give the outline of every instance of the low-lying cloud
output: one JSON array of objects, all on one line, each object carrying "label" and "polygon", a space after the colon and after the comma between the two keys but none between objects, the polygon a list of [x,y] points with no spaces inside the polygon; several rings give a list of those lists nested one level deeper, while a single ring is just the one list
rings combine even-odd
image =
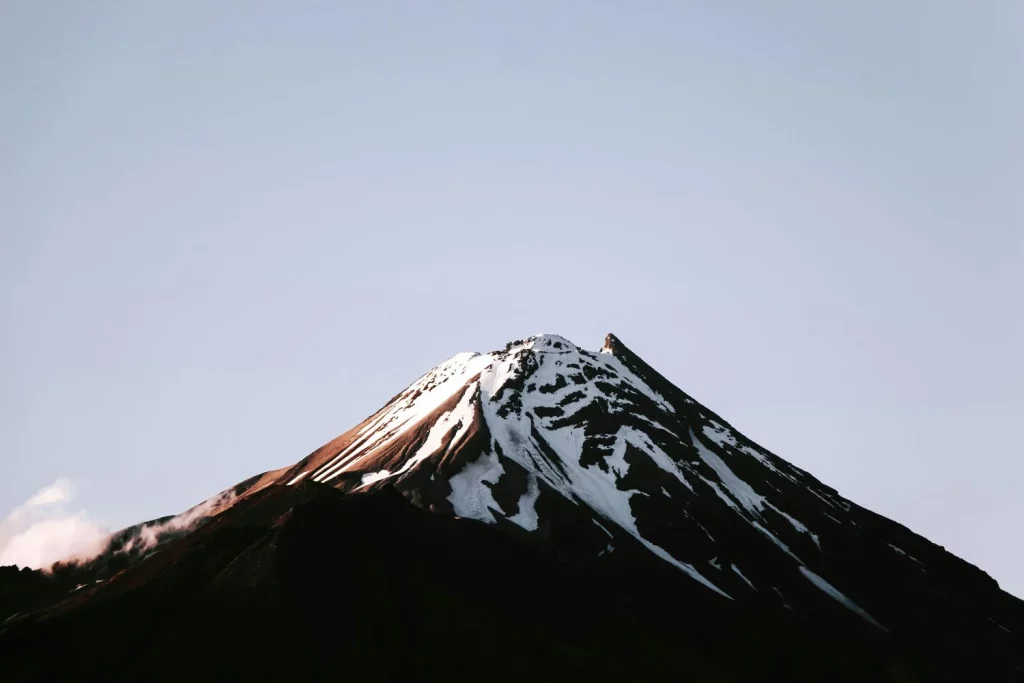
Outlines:
[{"label": "low-lying cloud", "polygon": [[[13,509],[0,524],[0,564],[46,570],[59,561],[85,562],[104,552],[112,540],[111,532],[90,518],[85,510],[70,511],[67,506],[74,497],[74,487],[68,479],[60,479],[30,497],[26,502]],[[156,547],[166,534],[190,530],[201,521],[233,503],[237,496],[231,489],[221,493],[166,521],[143,525],[117,552],[122,553],[134,550],[148,551]]]},{"label": "low-lying cloud", "polygon": [[131,539],[119,552],[128,552],[132,550],[150,550],[157,545],[163,535],[168,533],[189,530],[202,520],[217,513],[220,509],[233,503],[237,496],[232,490],[228,490],[202,502],[187,511],[164,522],[144,525],[138,530],[138,535]]},{"label": "low-lying cloud", "polygon": [[0,524],[0,565],[14,565],[36,569],[47,569],[56,562],[68,559],[82,561],[90,559],[103,551],[109,543],[110,532],[89,518],[85,510],[70,512],[67,507],[74,496],[74,487],[68,479],[60,479],[38,492],[21,505],[12,510]]}]

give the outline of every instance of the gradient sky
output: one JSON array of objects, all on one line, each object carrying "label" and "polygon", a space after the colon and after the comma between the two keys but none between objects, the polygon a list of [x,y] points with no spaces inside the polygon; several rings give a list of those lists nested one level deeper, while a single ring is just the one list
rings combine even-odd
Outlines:
[{"label": "gradient sky", "polygon": [[650,363],[753,439],[869,508],[898,520],[988,571],[1009,591],[1024,597],[1024,458],[1017,433],[1024,414],[1024,7],[1020,0],[657,2],[73,2],[5,1],[0,14],[0,516],[52,484],[77,496],[67,509],[111,528],[182,510],[252,474],[291,463],[368,415],[422,373],[459,350],[489,351],[532,332],[557,332],[592,350],[612,330]]}]

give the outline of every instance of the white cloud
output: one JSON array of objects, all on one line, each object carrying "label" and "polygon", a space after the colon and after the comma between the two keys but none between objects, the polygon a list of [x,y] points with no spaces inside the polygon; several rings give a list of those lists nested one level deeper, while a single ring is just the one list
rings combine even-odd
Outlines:
[{"label": "white cloud", "polygon": [[46,487],[30,498],[27,504],[35,506],[55,503],[70,499],[73,494],[70,480],[65,479],[59,479],[53,485]]},{"label": "white cloud", "polygon": [[59,479],[53,484],[42,489],[21,505],[15,508],[0,524],[0,565],[15,565],[45,570],[55,562],[66,559],[88,559],[100,553],[106,546],[110,536],[109,532],[89,518],[85,510],[69,513],[63,504],[70,502],[74,494],[73,484],[68,479]]},{"label": "white cloud", "polygon": [[200,521],[215,514],[224,508],[230,506],[237,497],[232,490],[228,490],[202,502],[184,513],[162,523],[151,524],[143,526],[139,531],[138,536],[131,541],[121,552],[126,552],[132,549],[138,541],[143,549],[147,550],[156,546],[162,534],[169,532],[191,529]]},{"label": "white cloud", "polygon": [[22,505],[14,509],[8,516],[8,520],[16,520],[31,512],[33,508],[68,501],[73,497],[73,488],[70,481],[62,478],[57,480],[54,484],[43,488]]},{"label": "white cloud", "polygon": [[97,555],[106,545],[110,535],[91,521],[83,510],[69,516],[36,522],[23,532],[13,536],[7,543],[0,554],[0,565],[14,565],[36,568],[45,568],[60,560],[73,557],[84,559]]}]

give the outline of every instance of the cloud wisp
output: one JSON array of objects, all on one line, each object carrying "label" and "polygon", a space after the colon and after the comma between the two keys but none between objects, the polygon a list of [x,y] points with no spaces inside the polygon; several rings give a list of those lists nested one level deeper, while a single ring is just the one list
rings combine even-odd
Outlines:
[{"label": "cloud wisp", "polygon": [[[67,508],[74,495],[74,486],[70,480],[60,479],[30,497],[26,502],[16,507],[0,523],[0,565],[13,565],[48,571],[57,562],[81,563],[93,559],[108,549],[114,536],[109,530],[92,520],[84,509],[72,512]],[[171,534],[191,530],[204,519],[214,515],[234,502],[237,497],[233,490],[226,490],[204,501],[183,513],[165,521],[142,525],[115,553],[125,553],[133,550],[145,553],[155,548]]]},{"label": "cloud wisp", "polygon": [[68,479],[60,479],[40,490],[25,502],[12,510],[0,524],[0,565],[14,565],[46,570],[57,561],[66,560],[84,561],[96,556],[106,548],[110,539],[110,532],[92,520],[84,509],[71,513],[66,507],[74,497],[74,487]]},{"label": "cloud wisp", "polygon": [[159,522],[145,525],[140,528],[137,535],[130,540],[119,552],[127,552],[134,550],[148,551],[157,546],[162,537],[170,533],[189,530],[195,527],[200,521],[217,513],[223,508],[231,505],[237,497],[233,490],[227,490],[204,501],[183,513],[163,522]]}]

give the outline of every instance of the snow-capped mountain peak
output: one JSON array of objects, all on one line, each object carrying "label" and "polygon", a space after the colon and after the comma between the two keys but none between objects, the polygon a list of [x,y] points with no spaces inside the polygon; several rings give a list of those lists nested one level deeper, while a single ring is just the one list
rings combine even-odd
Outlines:
[{"label": "snow-capped mountain peak", "polygon": [[[72,573],[47,615],[68,626],[60,642],[79,643],[78,618],[106,637],[105,614],[118,614],[122,640],[131,640],[141,614],[160,614],[159,633],[172,595],[193,608],[220,599],[208,612],[183,611],[178,630],[148,655],[162,666],[198,623],[231,619],[248,654],[253,639],[269,633],[268,650],[292,642],[286,678],[318,679],[341,647],[358,659],[376,643],[391,657],[398,625],[403,646],[416,651],[397,680],[417,680],[411,672],[446,647],[422,680],[449,675],[453,661],[465,655],[460,638],[480,636],[476,650],[490,664],[492,651],[523,654],[518,638],[548,624],[547,636],[532,640],[534,652],[572,632],[586,633],[571,679],[607,680],[607,665],[619,668],[614,680],[663,680],[667,669],[696,680],[1020,681],[1024,607],[981,571],[902,526],[853,504],[808,474],[762,448],[677,387],[610,333],[596,353],[555,334],[541,334],[510,342],[497,352],[456,354],[417,379],[374,414],[290,467],[254,476],[184,513],[128,528],[115,535],[107,552]],[[34,616],[16,621],[2,662],[33,639]],[[40,680],[38,648],[20,656],[32,680]],[[222,646],[219,634],[191,639],[193,647]],[[709,647],[718,648],[713,669],[695,663]],[[240,656],[219,652],[234,678]],[[552,673],[540,668],[512,676],[513,681]],[[677,648],[696,639],[699,647],[680,659]],[[300,631],[315,639],[314,648],[292,637]],[[471,681],[480,677],[480,666],[467,669]],[[107,672],[113,664],[101,661],[93,670]],[[93,598],[108,607],[92,611]]]},{"label": "snow-capped mountain peak", "polygon": [[[773,566],[787,566],[794,577],[816,565],[823,531],[849,523],[838,520],[849,505],[813,478],[756,446],[672,385],[610,333],[599,352],[588,351],[557,334],[540,334],[508,343],[501,351],[457,354],[422,376],[364,423],[314,453],[278,477],[278,483],[316,482],[358,492],[393,484],[423,507],[494,524],[513,524],[530,533],[559,522],[561,508],[584,510],[593,520],[596,553],[611,552],[619,542],[636,542],[710,589],[730,598],[758,589],[750,578],[759,572],[740,558],[752,547],[765,548]],[[736,569],[724,573],[707,564],[715,557]]]}]

